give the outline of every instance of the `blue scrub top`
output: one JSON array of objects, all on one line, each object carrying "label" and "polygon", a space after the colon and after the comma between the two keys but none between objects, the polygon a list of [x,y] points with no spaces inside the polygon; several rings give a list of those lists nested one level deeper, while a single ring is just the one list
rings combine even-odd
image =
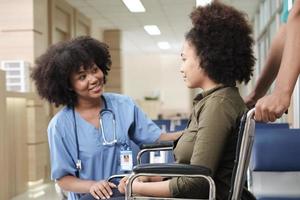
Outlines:
[{"label": "blue scrub top", "polygon": [[[281,22],[286,23],[287,23],[287,21],[289,14],[290,10],[289,9],[289,0],[283,0],[283,6],[281,14]],[[294,0],[292,0],[291,2],[293,5],[294,1]]]},{"label": "blue scrub top", "polygon": [[[120,151],[124,146],[129,145],[131,140],[138,145],[145,143],[153,143],[160,137],[161,131],[158,126],[154,124],[134,102],[130,97],[122,95],[109,93],[104,93],[104,97],[106,101],[108,109],[112,110],[116,118],[116,134],[117,144],[108,146],[103,144],[103,139],[101,131],[85,120],[75,110],[75,117],[77,125],[77,129],[79,145],[79,156],[82,162],[82,169],[80,172],[80,178],[88,180],[103,180],[114,174],[125,173],[120,170]],[[48,126],[48,137],[50,150],[51,164],[51,176],[52,180],[57,180],[64,176],[69,175],[75,176],[77,156],[76,139],[74,129],[74,119],[71,108],[64,107],[53,117]],[[113,138],[112,114],[105,114],[102,117],[105,136],[107,141],[111,141]],[[80,196],[70,192],[68,199],[78,199]]]}]

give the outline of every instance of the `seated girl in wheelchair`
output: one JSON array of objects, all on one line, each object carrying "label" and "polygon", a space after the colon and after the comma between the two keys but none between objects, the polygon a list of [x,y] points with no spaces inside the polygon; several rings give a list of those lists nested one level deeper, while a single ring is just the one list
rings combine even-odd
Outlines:
[{"label": "seated girl in wheelchair", "polygon": [[[188,126],[184,131],[182,136],[175,142],[174,149],[174,156],[177,163],[180,163],[204,166],[210,169],[216,185],[216,193],[217,199],[227,199],[229,192],[232,173],[234,165],[235,152],[237,141],[237,132],[240,119],[247,108],[242,99],[236,86],[237,82],[243,82],[247,83],[250,79],[255,61],[252,50],[253,40],[251,35],[252,29],[243,13],[231,7],[218,2],[215,2],[204,7],[198,7],[192,12],[190,16],[193,26],[186,34],[181,57],[183,62],[180,71],[188,88],[201,88],[203,91],[194,98],[193,107],[189,121]],[[204,180],[200,178],[177,177],[166,180],[162,178],[154,182],[146,178],[136,179],[132,185],[133,193],[145,196],[168,197],[195,198],[208,198],[208,183]],[[241,199],[255,199],[250,192],[244,189]],[[123,178],[118,187],[119,191],[125,193],[125,184],[126,178]]]}]

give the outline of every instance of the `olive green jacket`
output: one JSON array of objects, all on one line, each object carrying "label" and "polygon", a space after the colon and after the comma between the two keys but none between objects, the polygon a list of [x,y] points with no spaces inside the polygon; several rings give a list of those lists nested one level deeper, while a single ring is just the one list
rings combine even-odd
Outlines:
[{"label": "olive green jacket", "polygon": [[[234,165],[235,150],[237,141],[237,134],[240,120],[243,114],[247,109],[236,87],[229,87],[219,86],[210,90],[201,93],[194,99],[194,103],[188,126],[174,146],[174,154],[176,162],[180,163],[204,166],[211,169],[213,178],[216,185],[217,195],[217,199],[227,199],[228,194],[230,187],[231,176]],[[179,177],[171,179],[169,186],[171,193],[173,197],[208,198],[208,184],[204,179],[196,178]],[[243,199],[256,199],[247,191],[243,193]]]}]

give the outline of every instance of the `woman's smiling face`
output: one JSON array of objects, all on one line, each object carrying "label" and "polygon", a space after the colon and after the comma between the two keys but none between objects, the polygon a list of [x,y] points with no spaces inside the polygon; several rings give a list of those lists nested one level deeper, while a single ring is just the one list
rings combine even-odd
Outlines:
[{"label": "woman's smiling face", "polygon": [[70,79],[71,84],[72,88],[77,95],[78,101],[83,100],[87,100],[91,99],[95,100],[96,98],[99,99],[103,92],[104,80],[104,75],[102,71],[94,64],[91,68],[85,69],[83,67],[80,67],[79,71],[75,72],[72,73]]}]

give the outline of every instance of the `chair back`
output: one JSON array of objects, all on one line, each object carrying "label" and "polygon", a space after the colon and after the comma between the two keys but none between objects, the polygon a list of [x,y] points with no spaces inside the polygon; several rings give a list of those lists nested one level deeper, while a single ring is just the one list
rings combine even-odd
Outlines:
[{"label": "chair back", "polygon": [[249,163],[254,137],[255,125],[255,121],[253,118],[255,110],[256,109],[251,109],[251,110],[244,114],[244,115],[241,120],[239,128],[237,146],[235,160],[235,164],[232,176],[231,188],[229,194],[229,200],[240,200],[243,188],[246,178],[247,170]]},{"label": "chair back", "polygon": [[263,129],[287,129],[289,128],[289,124],[287,123],[268,123],[256,122],[255,127],[256,130]]}]

